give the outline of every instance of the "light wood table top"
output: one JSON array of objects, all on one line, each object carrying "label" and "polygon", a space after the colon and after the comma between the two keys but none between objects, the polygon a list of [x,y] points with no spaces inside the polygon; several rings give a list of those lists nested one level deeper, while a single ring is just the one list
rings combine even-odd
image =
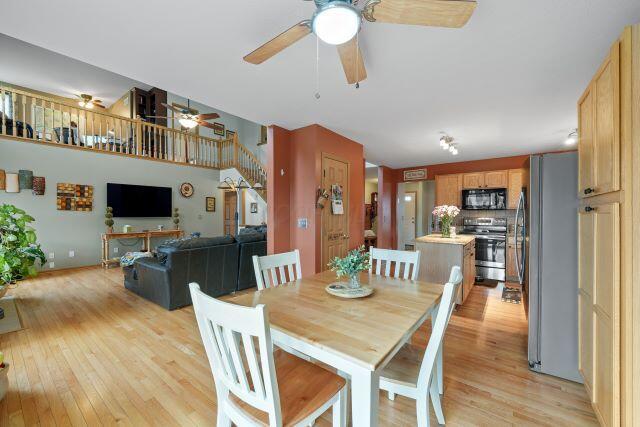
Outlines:
[{"label": "light wood table top", "polygon": [[271,327],[284,333],[358,364],[367,369],[374,371],[387,361],[388,356],[424,321],[425,316],[439,302],[444,286],[439,284],[391,278],[361,273],[361,283],[371,286],[375,291],[371,296],[359,299],[343,299],[328,294],[324,288],[337,280],[335,273],[327,271],[288,284],[231,297],[227,301],[246,306],[267,305]]}]

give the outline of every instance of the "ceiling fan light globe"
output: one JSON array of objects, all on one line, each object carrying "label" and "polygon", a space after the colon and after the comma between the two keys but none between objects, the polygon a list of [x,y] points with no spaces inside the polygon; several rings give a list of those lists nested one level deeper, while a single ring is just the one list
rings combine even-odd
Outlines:
[{"label": "ceiling fan light globe", "polygon": [[93,104],[92,102],[86,102],[84,106],[87,109],[92,109],[94,105]]},{"label": "ceiling fan light globe", "polygon": [[198,124],[195,120],[188,118],[181,118],[178,120],[181,126],[186,128],[191,129],[197,126]]},{"label": "ceiling fan light globe", "polygon": [[446,141],[441,144],[442,149],[446,151],[447,150],[449,150],[449,145]]},{"label": "ceiling fan light globe", "polygon": [[312,28],[314,33],[324,42],[333,45],[338,45],[343,44],[355,37],[360,27],[361,20],[359,11],[350,4],[342,1],[336,1],[319,8],[314,15],[312,21]]}]

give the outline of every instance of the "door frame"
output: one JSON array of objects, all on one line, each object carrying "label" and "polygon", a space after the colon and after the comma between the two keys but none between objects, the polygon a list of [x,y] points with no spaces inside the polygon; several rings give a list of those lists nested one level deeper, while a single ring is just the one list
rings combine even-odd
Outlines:
[{"label": "door frame", "polygon": [[[350,229],[350,216],[349,212],[350,206],[349,200],[351,188],[350,171],[351,173],[351,163],[345,159],[339,156],[324,152],[321,152],[321,158],[320,185],[322,189],[325,176],[324,177],[325,163],[325,159],[329,159],[341,162],[347,164],[347,181],[348,197],[343,199],[343,204],[349,238],[347,242],[347,249],[349,246],[349,241],[351,237]],[[324,215],[323,210],[320,210],[320,255],[319,259],[321,264],[324,257],[325,248],[324,243],[325,225],[323,219]],[[331,209],[331,207],[328,203],[325,209]],[[321,271],[324,271],[321,265]],[[329,189],[326,190],[330,193]]]},{"label": "door frame", "polygon": [[[418,190],[411,190],[409,191],[404,191],[404,195],[413,194],[414,200],[414,239],[418,237],[417,234],[417,216],[418,211],[417,198]],[[404,235],[404,220],[406,217],[406,209],[403,208],[403,228],[402,226],[403,232],[403,250],[406,250],[407,243],[406,239]],[[403,199],[402,203],[404,204],[407,202]]]}]

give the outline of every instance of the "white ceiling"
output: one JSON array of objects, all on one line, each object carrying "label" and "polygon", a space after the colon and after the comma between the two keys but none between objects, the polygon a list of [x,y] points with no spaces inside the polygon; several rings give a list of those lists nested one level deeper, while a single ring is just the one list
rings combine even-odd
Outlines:
[{"label": "white ceiling", "polygon": [[[170,91],[260,123],[277,124],[291,129],[317,122],[365,145],[367,159],[377,164],[398,167],[529,153],[563,148],[564,137],[576,124],[575,103],[622,26],[640,21],[640,0],[478,0],[477,10],[466,27],[458,30],[365,23],[360,39],[369,77],[358,90],[347,85],[334,47],[320,45],[320,100],[315,100],[315,38],[310,36],[258,67],[241,61],[244,55],[279,32],[312,14],[314,3],[297,0],[246,0],[242,1],[198,0],[140,2],[128,0],[95,1],[57,0],[3,0],[2,15],[26,18],[2,20],[3,33]],[[449,132],[460,144],[460,156],[453,157],[438,148],[439,131]]]}]

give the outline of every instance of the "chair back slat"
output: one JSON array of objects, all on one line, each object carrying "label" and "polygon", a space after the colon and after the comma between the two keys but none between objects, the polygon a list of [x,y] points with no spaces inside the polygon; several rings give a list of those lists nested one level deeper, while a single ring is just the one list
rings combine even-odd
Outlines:
[{"label": "chair back slat", "polygon": [[382,267],[384,263],[384,276],[389,277],[393,274],[393,278],[399,278],[417,280],[419,271],[420,255],[420,251],[404,251],[384,249],[370,247],[370,252],[371,266],[369,272],[375,272],[376,275],[381,275]]},{"label": "chair back slat", "polygon": [[273,354],[273,345],[271,339],[267,313],[264,305],[254,307],[245,307],[219,301],[201,292],[198,284],[192,282],[189,286],[193,303],[194,311],[215,382],[219,405],[234,405],[229,399],[229,393],[252,406],[269,414],[270,420],[282,420]]},{"label": "chair back slat", "polygon": [[[427,389],[428,382],[431,378],[436,361],[437,355],[441,348],[444,337],[453,309],[458,289],[462,279],[459,266],[453,266],[449,282],[445,285],[431,333],[420,369],[418,380],[418,386],[424,389]],[[458,283],[451,283],[451,279],[456,280]]]},{"label": "chair back slat", "polygon": [[282,284],[297,280],[301,278],[301,267],[299,250],[284,253],[259,257],[260,256],[253,256],[254,267],[258,289],[261,290],[266,288],[278,286]]}]

